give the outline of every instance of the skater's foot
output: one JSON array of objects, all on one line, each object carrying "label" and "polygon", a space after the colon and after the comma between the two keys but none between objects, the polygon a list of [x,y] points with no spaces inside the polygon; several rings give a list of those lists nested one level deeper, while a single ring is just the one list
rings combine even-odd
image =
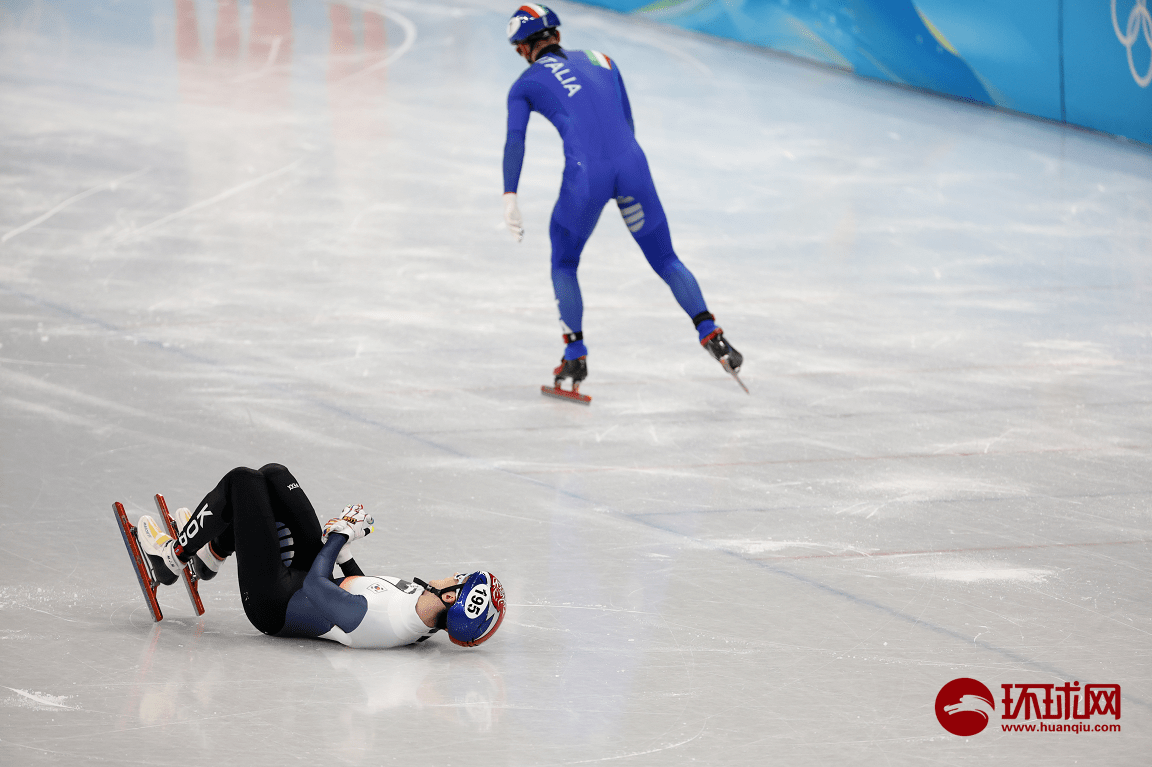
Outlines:
[{"label": "skater's foot", "polygon": [[137,537],[142,551],[149,560],[156,580],[165,585],[170,585],[175,583],[183,569],[183,564],[179,562],[175,550],[176,543],[151,516],[145,515],[139,519],[137,527]]},{"label": "skater's foot", "polygon": [[[562,358],[560,365],[554,369],[554,383],[553,387],[541,386],[541,394],[586,405],[590,404],[591,397],[578,391],[580,384],[588,375],[586,355],[573,359]],[[571,379],[572,385],[570,390],[562,389],[562,383],[565,378]]]},{"label": "skater's foot", "polygon": [[[215,577],[226,558],[218,556],[210,543],[200,549],[190,561],[198,579],[207,581]],[[176,510],[175,517],[177,528],[183,533],[191,517],[191,511],[185,507]]]},{"label": "skater's foot", "polygon": [[560,365],[554,369],[554,386],[559,387],[564,379],[568,378],[572,380],[573,390],[577,390],[580,384],[588,375],[586,356],[582,356],[576,359],[562,359]]},{"label": "skater's foot", "polygon": [[738,373],[742,365],[743,357],[737,350],[728,343],[724,336],[721,328],[717,328],[701,340],[701,345],[724,367],[726,371],[733,374]]}]

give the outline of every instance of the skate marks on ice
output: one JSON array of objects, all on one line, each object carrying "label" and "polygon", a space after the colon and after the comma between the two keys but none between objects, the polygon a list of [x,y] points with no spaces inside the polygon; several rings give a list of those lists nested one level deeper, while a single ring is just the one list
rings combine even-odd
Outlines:
[{"label": "skate marks on ice", "polygon": [[151,231],[159,228],[172,221],[216,204],[252,188],[278,177],[289,173],[301,165],[305,158],[300,158],[287,165],[244,182],[223,191],[209,198],[205,199],[139,227],[124,231],[111,240],[111,245],[117,245],[123,242],[141,237]]},{"label": "skate marks on ice", "polygon": [[99,192],[117,190],[119,186],[147,172],[151,168],[144,168],[91,188],[66,199],[43,214],[25,224],[10,230],[0,237],[0,243],[6,242],[10,239],[37,226],[71,205]]},{"label": "skate marks on ice", "polygon": [[[378,14],[393,21],[404,31],[404,38],[399,45],[384,58],[334,80],[333,83],[345,83],[391,66],[408,52],[416,42],[417,36],[417,25],[407,17],[388,7],[382,2],[377,3],[365,2],[350,2],[346,0],[339,4]],[[323,0],[333,5],[337,4],[336,0]],[[395,1],[387,3],[394,6]]]},{"label": "skate marks on ice", "polygon": [[1024,583],[1040,583],[1057,574],[1055,570],[1044,568],[1002,567],[995,564],[957,560],[945,563],[935,563],[925,568],[918,568],[910,566],[893,570],[899,574],[915,577],[966,583],[975,583],[987,581],[998,581]]},{"label": "skate marks on ice", "polygon": [[467,731],[489,732],[506,716],[509,705],[507,684],[498,664],[479,654],[447,653],[430,644],[399,653],[350,653],[327,642],[313,642],[305,647],[323,658],[337,675],[348,680],[362,695],[361,712],[376,714],[405,709],[432,709],[443,719]]},{"label": "skate marks on ice", "polygon": [[[1078,593],[1078,578],[1062,584],[1062,567],[1052,566],[1034,567],[1005,561],[1002,555],[1018,549],[1026,555],[1031,548],[1091,551],[1113,547],[1147,546],[1152,540],[997,546],[984,547],[999,558],[987,558],[949,551],[868,553],[857,546],[789,540],[721,539],[706,540],[686,536],[680,546],[685,549],[701,548],[720,552],[812,590],[810,598],[833,597],[833,603],[861,608],[882,616],[881,626],[895,624],[936,636],[991,656],[996,664],[1007,663],[1018,669],[1072,679],[1075,675],[1057,658],[1038,655],[1016,645],[1026,636],[1021,626],[1032,621],[1016,612],[1020,602],[1054,604],[1096,621],[1105,621],[1130,641],[1144,642],[1152,633],[1104,608],[1069,599],[1067,592]],[[947,603],[977,601],[993,586],[1001,598],[1015,594],[1013,602],[988,602],[984,619],[999,626],[999,631],[989,632],[987,625],[969,634],[940,608]],[[865,586],[869,579],[906,580],[911,585],[899,588],[906,598],[896,605],[883,598],[888,589]],[[884,662],[961,668],[965,665],[957,660],[920,660],[912,657]],[[632,515],[637,522],[680,536],[676,530],[660,520],[661,514]],[[1149,701],[1133,693],[1130,703],[1147,711],[1152,705]],[[828,553],[788,555],[788,549],[817,550],[824,548]],[[843,650],[835,650],[837,657],[846,657]]]},{"label": "skate marks on ice", "polygon": [[716,539],[700,541],[701,546],[750,557],[757,557],[764,554],[796,549],[817,552],[810,556],[840,556],[848,552],[868,557],[866,552],[853,545],[845,544],[783,540]]},{"label": "skate marks on ice", "polygon": [[730,553],[761,562],[801,562],[814,560],[849,562],[864,565],[869,572],[892,576],[903,576],[969,583],[995,581],[1038,583],[1059,573],[1053,567],[1015,567],[994,559],[981,559],[974,556],[980,552],[1007,552],[1041,548],[1084,546],[1104,546],[1152,542],[1148,541],[1129,541],[1097,543],[998,546],[945,550],[909,551],[883,551],[851,545],[784,540],[713,539],[700,542],[702,547]]},{"label": "skate marks on ice", "polygon": [[564,763],[573,765],[582,764],[592,764],[639,757],[665,752],[685,746],[697,740],[704,734],[709,724],[705,722],[700,725],[698,732],[690,737],[678,741],[639,751],[631,751],[588,760],[565,761]]},{"label": "skate marks on ice", "polygon": [[[721,539],[708,542],[718,549],[756,558],[762,561],[839,560],[869,560],[870,567],[887,575],[903,576],[969,583],[996,581],[1038,583],[1058,574],[1054,568],[1007,567],[1001,562],[959,556],[960,551],[969,552],[973,550],[901,552],[868,551],[857,546],[791,541]],[[1004,546],[985,549],[999,551],[1020,550],[1021,546]],[[778,554],[790,550],[810,551],[814,553]],[[1062,544],[1065,546],[1094,544]],[[772,556],[761,556],[770,552]]]},{"label": "skate marks on ice", "polygon": [[[1092,542],[1059,542],[1036,544],[1026,544],[903,551],[891,551],[863,548],[853,545],[791,541],[720,539],[704,541],[703,545],[736,554],[767,560],[862,559],[879,561],[889,558],[897,558],[971,554],[977,552],[1002,552],[1044,549],[1059,549],[1152,544],[1152,539],[1138,539]],[[775,554],[789,549],[816,550],[817,553],[785,554]],[[1035,572],[1050,575],[1056,571],[1042,570]],[[773,556],[760,556],[770,552]]]},{"label": "skate marks on ice", "polygon": [[0,705],[12,707],[24,707],[44,711],[49,711],[54,709],[79,710],[80,706],[66,705],[62,701],[69,701],[77,696],[57,696],[46,693],[17,689],[5,686],[4,688],[16,694],[19,698],[4,700],[0,700]]},{"label": "skate marks on ice", "polygon": [[[306,175],[325,188],[341,179],[324,175],[329,158],[319,150],[292,173],[146,232],[139,250],[155,249],[156,261],[141,261],[131,283],[105,301],[83,274],[73,284],[50,282],[52,293],[13,277],[9,284],[57,303],[73,316],[89,315],[95,324],[87,331],[92,344],[145,370],[172,367],[168,379],[146,373],[132,413],[97,403],[113,389],[100,374],[101,360],[90,355],[91,380],[75,389],[92,400],[31,384],[0,386],[0,407],[38,430],[53,451],[74,456],[77,490],[64,492],[60,481],[44,492],[44,501],[60,508],[90,508],[66,503],[111,475],[143,502],[139,478],[161,479],[177,459],[190,478],[214,475],[221,461],[249,462],[250,456],[272,446],[338,485],[357,474],[380,470],[381,495],[437,524],[446,520],[476,533],[476,542],[520,570],[524,590],[504,643],[468,657],[432,647],[417,652],[367,656],[351,651],[258,636],[237,606],[236,589],[204,588],[210,609],[202,636],[178,589],[160,590],[166,621],[151,623],[106,523],[106,506],[114,496],[104,489],[93,514],[101,549],[75,573],[75,580],[99,569],[115,597],[89,594],[78,608],[69,606],[63,593],[39,602],[35,588],[23,589],[5,619],[20,632],[0,633],[0,650],[46,648],[7,656],[22,661],[2,680],[10,689],[59,694],[72,692],[71,681],[90,685],[78,700],[60,699],[61,704],[123,711],[113,738],[97,728],[73,731],[66,742],[45,725],[54,707],[25,715],[36,723],[20,739],[39,746],[75,748],[78,758],[110,760],[163,730],[189,744],[191,758],[201,760],[212,742],[246,756],[253,728],[301,749],[280,759],[323,759],[306,740],[296,744],[292,730],[326,728],[341,745],[336,760],[368,764],[391,744],[397,761],[420,761],[412,745],[388,738],[389,727],[458,724],[467,732],[493,735],[471,740],[468,757],[477,765],[505,763],[508,753],[539,753],[538,764],[639,762],[718,761],[747,765],[779,746],[787,750],[777,758],[797,765],[846,761],[828,756],[828,740],[856,741],[838,749],[840,758],[851,752],[859,762],[904,764],[927,761],[962,763],[999,761],[980,743],[962,753],[945,741],[914,754],[886,744],[879,732],[922,735],[940,731],[933,721],[920,722],[931,681],[958,668],[1024,669],[1036,675],[1035,660],[1081,672],[1090,663],[1109,664],[1119,675],[1142,678],[1146,669],[1130,650],[1129,630],[1102,633],[1099,642],[1060,634],[1066,614],[1096,617],[1056,602],[1057,597],[1094,606],[1098,582],[1141,585],[1147,579],[1116,581],[1111,576],[1140,562],[1134,555],[1086,565],[1078,583],[1068,562],[1086,551],[1133,550],[1121,537],[1148,537],[1135,512],[1126,517],[1081,495],[1072,500],[1097,515],[1072,530],[1051,522],[1039,531],[1017,513],[1042,493],[1066,498],[1072,490],[1057,490],[1039,481],[1012,483],[1055,464],[1052,475],[1112,464],[1089,482],[1132,485],[1131,506],[1140,506],[1142,453],[1107,445],[1108,435],[1134,443],[1114,422],[1101,420],[1099,429],[1082,428],[1080,440],[1041,426],[1065,422],[1074,407],[1094,408],[1102,400],[1141,401],[1141,392],[1118,386],[1126,367],[1079,364],[1064,383],[1047,367],[1031,376],[1032,396],[992,393],[982,384],[1019,379],[1018,370],[996,348],[968,359],[948,350],[980,327],[968,317],[930,311],[912,348],[925,348],[925,333],[952,338],[935,356],[911,355],[902,347],[846,346],[841,350],[814,351],[841,326],[852,325],[854,343],[867,343],[875,327],[853,292],[869,285],[844,290],[835,311],[784,310],[767,271],[748,263],[748,292],[761,291],[770,308],[760,315],[765,326],[793,329],[780,343],[770,387],[760,383],[753,404],[771,412],[755,414],[733,404],[746,402],[698,351],[683,349],[710,367],[673,396],[657,385],[642,390],[633,383],[642,364],[598,382],[596,410],[544,405],[532,389],[532,349],[518,353],[515,372],[494,363],[473,383],[499,394],[473,397],[464,375],[455,380],[444,374],[357,379],[356,385],[335,375],[283,375],[290,365],[337,364],[339,354],[357,343],[324,347],[323,353],[277,355],[302,343],[317,345],[352,332],[377,333],[392,328],[387,310],[350,311],[321,326],[290,321],[283,303],[325,305],[334,297],[361,296],[373,273],[347,274],[388,255],[387,248],[362,259],[351,247],[320,257],[324,273],[308,271],[311,251],[275,250],[246,205],[275,186],[294,186]],[[763,144],[777,151],[796,151],[797,189],[801,194],[813,184],[802,176],[824,166],[852,168],[851,138],[876,120],[839,119],[836,138],[820,143],[824,117],[769,136]],[[399,73],[426,53],[451,65],[451,76],[426,78],[427,104],[459,94],[429,90],[488,70],[451,57],[459,45],[441,44],[422,31],[433,13],[400,7],[422,25],[421,39],[392,72]],[[646,532],[642,511],[741,507],[774,504],[756,519],[729,518],[711,522],[701,513],[668,536]],[[750,78],[731,79],[731,66],[700,39],[643,31],[677,49],[681,37],[691,40],[689,49],[736,87],[760,94],[762,63],[744,55]],[[141,226],[242,182],[231,166],[197,184],[183,197],[169,196],[157,207],[139,213]],[[229,261],[235,242],[244,244],[245,262],[277,264],[303,280],[269,280],[232,295],[228,280],[245,277]],[[713,609],[716,584],[755,586],[758,611],[745,622],[725,625],[721,611]],[[500,45],[493,57],[509,54],[500,34],[509,9],[498,8],[456,28],[436,26],[447,35],[473,34]],[[926,469],[918,485],[866,481],[903,460],[935,467],[952,460],[960,478],[943,488],[945,470]],[[77,210],[111,202],[113,195],[96,194],[4,244],[6,253],[22,253]],[[165,250],[183,245],[170,235],[195,230],[195,254],[220,246],[229,256],[207,257],[196,272],[180,272]],[[637,82],[661,86],[652,73],[638,71],[652,51],[632,55],[625,18],[604,16],[609,22],[626,25],[611,41]],[[808,254],[803,236],[820,236],[819,226],[795,226],[777,216],[781,246],[767,256],[787,260],[791,250]],[[56,190],[3,229],[27,222],[83,187],[128,171],[129,167],[86,178],[75,189]],[[239,435],[233,444],[213,445],[214,431],[175,422],[193,411],[193,405]],[[991,617],[967,627],[969,616],[985,607],[1000,611],[1004,623],[1023,615],[1031,627],[1004,640]],[[61,635],[104,656],[87,668],[77,656],[55,659],[50,640]],[[458,304],[474,298],[465,292],[429,293],[428,315],[454,318]],[[948,498],[970,499],[969,525],[949,540],[945,518]],[[167,306],[151,315],[164,284],[187,285],[196,306]],[[778,282],[793,281],[799,288],[824,286],[823,265],[795,269]],[[424,326],[436,350],[461,348],[448,321]],[[963,218],[971,213],[966,196],[954,184],[947,189],[947,202],[956,207],[961,238],[975,237]],[[424,253],[376,274],[400,281],[431,278],[415,266]],[[68,574],[78,560],[68,545],[52,541],[46,564]],[[861,243],[877,226],[863,199],[839,200],[833,192],[831,203],[855,205]],[[500,315],[499,327],[521,320],[527,336],[537,320],[551,329],[554,318],[528,307],[522,314]],[[891,260],[856,249],[844,267],[872,271],[892,266]],[[258,333],[271,346],[236,350],[236,345],[212,346],[215,338]],[[987,487],[984,495],[964,492],[963,483],[992,472],[1004,478],[1002,487]],[[416,102],[398,88],[396,102],[427,123],[433,138],[439,112],[415,111]],[[501,78],[498,87],[472,83],[500,119],[501,96],[509,84]],[[60,349],[50,344],[31,357],[30,365],[69,365]],[[898,308],[908,297],[901,283],[879,275],[877,288],[898,295],[885,303]],[[943,258],[931,242],[909,248],[920,268]],[[301,155],[294,143],[282,155],[251,171],[252,176],[282,166]],[[766,475],[790,479],[805,475],[804,495],[774,485]],[[324,693],[334,669],[350,695],[334,701]],[[211,304],[215,316],[206,323],[202,297],[221,287],[227,300]],[[1002,512],[976,517],[988,496],[1008,497]],[[332,282],[330,292],[305,292],[299,287],[313,275]],[[473,253],[499,263],[497,247],[475,238]],[[990,312],[1025,312],[1029,307],[1005,299],[985,308]],[[45,382],[61,386],[60,367],[28,367],[22,373],[52,372]],[[757,237],[752,225],[728,217],[736,237]],[[1073,313],[1057,332],[1076,336],[1082,315]],[[298,214],[306,200],[280,198],[286,215]],[[402,152],[418,153],[422,149],[398,134],[391,139]],[[913,185],[924,178],[932,192],[936,168],[907,177]],[[11,452],[17,469],[35,472],[40,466]],[[1045,207],[1045,198],[1011,190],[1030,206]],[[263,419],[255,404],[273,400],[280,409]],[[984,241],[962,243],[967,250],[997,255]],[[23,509],[38,495],[31,485],[17,495]],[[730,158],[723,142],[714,142],[718,168]],[[127,442],[145,445],[146,456],[120,452]],[[685,183],[708,183],[714,172],[685,176]],[[281,712],[296,701],[293,723],[285,727]],[[962,136],[946,150],[954,154],[970,150]],[[615,547],[616,537],[640,542],[630,551]],[[17,346],[2,338],[6,356],[24,356]],[[1069,348],[1052,354],[1084,357],[1093,351]],[[0,702],[32,700],[1,689]],[[904,699],[883,698],[882,690],[909,690]],[[1064,507],[1041,510],[1045,519],[1064,517]],[[631,611],[642,596],[656,614]],[[1008,551],[997,543],[1050,546]],[[657,87],[637,88],[648,96],[635,99],[650,104]],[[695,630],[702,622],[725,628],[712,633]],[[349,220],[356,211],[340,209],[332,220]],[[875,718],[864,728],[853,721],[859,713]],[[908,509],[919,502],[927,513],[914,519]],[[358,715],[361,705],[382,715],[367,719]],[[937,127],[922,125],[930,141],[939,137]],[[950,285],[949,264],[940,264],[944,285]],[[419,221],[421,198],[411,205],[410,215]],[[843,104],[831,97],[820,105],[842,110]],[[935,383],[966,376],[970,385]],[[244,229],[249,238],[233,238],[229,227]],[[661,128],[651,119],[641,121],[649,133]],[[244,312],[236,309],[237,297],[251,300]],[[1015,657],[984,651],[989,648],[1016,651]],[[793,101],[803,106],[811,97],[797,92]],[[728,259],[732,253],[720,242],[716,253]],[[700,404],[714,389],[719,403]],[[1148,612],[1137,608],[1129,613],[1141,622]],[[854,695],[855,708],[835,704]],[[130,317],[119,313],[125,306],[141,313]],[[281,46],[276,63],[279,68],[288,48]],[[1101,599],[1121,621],[1128,617]],[[518,481],[510,477],[518,467],[526,470]],[[38,665],[34,651],[53,662]],[[671,122],[668,135],[684,134]],[[922,673],[908,672],[911,665],[924,665]],[[765,174],[775,184],[776,165]],[[936,629],[954,629],[954,635],[936,634]],[[1005,248],[1024,244],[1008,237]],[[680,359],[666,353],[655,362]],[[23,403],[16,412],[8,406],[17,399]],[[899,247],[906,231],[894,232]],[[170,498],[184,497],[169,485]],[[585,594],[567,586],[574,579]],[[698,231],[716,231],[712,221]],[[398,360],[400,349],[385,349]],[[958,552],[943,551],[955,541]]]},{"label": "skate marks on ice", "polygon": [[[20,585],[0,588],[0,610],[24,610],[46,616],[65,623],[82,623],[83,621],[66,615],[75,612],[77,606],[92,599],[97,594],[92,590],[72,590],[72,596],[61,595],[58,590],[39,586]],[[19,643],[34,640],[33,635],[27,634],[24,629],[0,629],[0,641]],[[45,566],[38,563],[39,568]]]}]

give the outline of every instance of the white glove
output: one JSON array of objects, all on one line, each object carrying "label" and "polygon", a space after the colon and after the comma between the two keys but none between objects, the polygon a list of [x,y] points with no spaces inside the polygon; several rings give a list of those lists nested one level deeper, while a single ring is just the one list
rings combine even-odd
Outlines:
[{"label": "white glove", "polygon": [[505,212],[504,215],[506,226],[517,242],[521,241],[524,233],[522,216],[518,208],[517,199],[517,194],[513,192],[503,194]]},{"label": "white glove", "polygon": [[329,534],[342,534],[348,537],[349,543],[359,538],[365,537],[373,531],[374,518],[364,510],[363,505],[350,505],[343,509],[340,516],[329,520],[325,525],[322,541],[327,542]]}]

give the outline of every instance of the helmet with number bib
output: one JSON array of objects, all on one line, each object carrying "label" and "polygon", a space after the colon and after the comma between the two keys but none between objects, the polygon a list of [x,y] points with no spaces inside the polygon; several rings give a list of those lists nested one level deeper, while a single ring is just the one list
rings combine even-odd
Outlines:
[{"label": "helmet with number bib", "polygon": [[461,646],[476,646],[487,640],[497,629],[503,620],[506,613],[504,591],[499,580],[491,572],[480,571],[456,577],[463,582],[455,602],[447,611],[446,630],[452,642]]},{"label": "helmet with number bib", "polygon": [[526,4],[519,7],[508,22],[507,33],[510,44],[515,45],[543,31],[553,29],[560,26],[560,21],[556,13],[545,6],[537,4]]}]

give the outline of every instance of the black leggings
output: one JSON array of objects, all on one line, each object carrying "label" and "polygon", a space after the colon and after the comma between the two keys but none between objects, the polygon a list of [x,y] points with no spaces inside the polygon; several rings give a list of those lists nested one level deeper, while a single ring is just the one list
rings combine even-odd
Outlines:
[{"label": "black leggings", "polygon": [[[239,586],[245,613],[254,627],[266,634],[276,634],[283,629],[289,600],[302,586],[309,569],[322,547],[322,531],[314,509],[293,475],[281,464],[269,464],[257,470],[241,467],[229,471],[192,512],[192,518],[184,532],[194,533],[184,541],[182,558],[186,560],[208,543],[221,558],[236,553]],[[281,556],[281,542],[277,522],[287,527],[293,540],[291,563],[286,567]]]}]

